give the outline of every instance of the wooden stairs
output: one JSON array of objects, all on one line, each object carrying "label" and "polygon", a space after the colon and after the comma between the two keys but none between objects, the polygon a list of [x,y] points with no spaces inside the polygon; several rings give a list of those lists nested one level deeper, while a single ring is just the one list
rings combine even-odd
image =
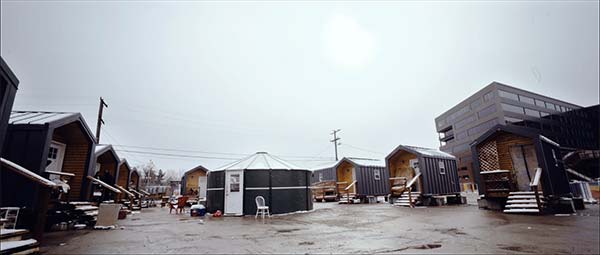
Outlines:
[{"label": "wooden stairs", "polygon": [[36,240],[31,238],[27,238],[29,235],[29,231],[24,229],[0,229],[0,254],[39,254],[39,244]]},{"label": "wooden stairs", "polygon": [[541,194],[539,197],[539,205],[534,191],[519,191],[517,192],[510,192],[505,208],[503,211],[505,213],[510,213],[533,214],[540,214],[543,208],[539,208],[541,204],[543,207],[544,201],[543,203],[544,198]]},{"label": "wooden stairs", "polygon": [[356,194],[352,193],[348,193],[350,194],[344,194],[339,197],[338,203],[341,204],[352,204],[355,198],[356,198]]},{"label": "wooden stairs", "polygon": [[408,207],[412,207],[417,203],[419,202],[420,196],[420,192],[411,192],[411,193],[409,197],[409,192],[403,192],[401,196],[395,199],[393,205],[396,206]]}]

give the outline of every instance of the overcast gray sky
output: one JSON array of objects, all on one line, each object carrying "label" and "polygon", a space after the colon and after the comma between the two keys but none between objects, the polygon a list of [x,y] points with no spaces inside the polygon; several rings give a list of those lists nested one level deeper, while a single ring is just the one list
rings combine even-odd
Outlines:
[{"label": "overcast gray sky", "polygon": [[[342,128],[340,156],[383,157],[398,144],[439,147],[433,119],[493,80],[584,106],[599,104],[599,5],[597,1],[457,2],[326,2],[163,1],[1,1],[1,54],[21,81],[14,109],[81,112],[94,131],[99,97],[103,96],[110,105],[105,114],[102,142],[124,145],[182,150],[178,151],[154,151],[160,153],[226,158],[235,158],[258,151],[267,151],[301,165],[313,166],[324,161],[296,161],[300,159],[323,160],[333,156],[333,145],[329,142],[331,129]],[[178,158],[119,152],[135,165],[151,159],[162,169],[185,170],[199,164],[212,168],[231,161],[223,159]],[[140,147],[127,150],[150,151]]]}]

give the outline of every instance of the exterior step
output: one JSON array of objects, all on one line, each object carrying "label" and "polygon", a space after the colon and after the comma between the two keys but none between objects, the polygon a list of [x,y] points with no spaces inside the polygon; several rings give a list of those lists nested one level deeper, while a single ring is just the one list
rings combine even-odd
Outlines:
[{"label": "exterior step", "polygon": [[[508,197],[509,201],[511,199],[536,199],[535,195],[512,195]],[[541,200],[542,198],[543,200],[543,196],[539,196]]]},{"label": "exterior step", "polygon": [[506,209],[502,212],[507,213],[540,213],[539,209],[535,208],[537,209]]},{"label": "exterior step", "polygon": [[533,195],[536,193],[532,191],[518,191],[516,192],[509,192],[509,195]]},{"label": "exterior step", "polygon": [[[509,200],[508,199],[507,204],[518,204],[537,203],[535,199],[516,199],[514,200]],[[542,204],[543,203],[545,202],[541,200]]]},{"label": "exterior step", "polygon": [[0,247],[0,254],[39,254],[39,243],[34,239],[26,239],[28,240],[8,241],[2,241],[2,245]]},{"label": "exterior step", "polygon": [[29,234],[29,231],[25,229],[0,229],[0,239],[3,243],[7,241],[18,241],[23,239],[23,236]]},{"label": "exterior step", "polygon": [[73,201],[75,202],[70,202],[68,203],[75,206],[79,206],[92,205],[92,203],[91,202],[83,201]]},{"label": "exterior step", "polygon": [[509,209],[518,208],[533,208],[538,209],[538,205],[535,203],[532,204],[530,203],[526,204],[509,204],[504,207],[507,208],[511,208]]},{"label": "exterior step", "polygon": [[97,206],[85,205],[80,205],[82,206],[77,206],[76,205],[75,210],[85,211],[89,211],[98,210],[98,207]]}]

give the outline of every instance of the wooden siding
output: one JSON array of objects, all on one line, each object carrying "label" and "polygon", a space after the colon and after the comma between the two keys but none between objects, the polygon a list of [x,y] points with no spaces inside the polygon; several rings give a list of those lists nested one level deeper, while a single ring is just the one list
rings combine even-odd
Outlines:
[{"label": "wooden siding", "polygon": [[[339,185],[338,188],[341,189],[337,192],[341,193],[345,193],[344,188],[349,185],[354,181],[353,174],[352,174],[355,170],[352,164],[348,163],[347,161],[343,161],[337,168],[336,170],[337,174],[337,182],[347,182],[347,184],[343,185]],[[356,189],[355,191],[356,186],[354,186],[348,191],[351,193],[356,193]]]},{"label": "wooden siding", "polygon": [[184,194],[188,194],[189,190],[192,189],[197,192],[198,192],[199,183],[198,182],[198,178],[201,176],[206,176],[206,172],[205,172],[201,169],[197,169],[197,170],[187,173],[185,177],[185,181]]},{"label": "wooden siding", "polygon": [[126,188],[128,188],[130,170],[127,166],[127,164],[121,164],[120,168],[119,166],[119,171],[117,183],[120,186]]},{"label": "wooden siding", "polygon": [[79,123],[75,122],[56,129],[53,134],[52,139],[59,142],[66,144],[66,149],[62,168],[62,172],[72,173],[76,175],[70,179],[69,183],[70,187],[69,196],[69,200],[79,200],[85,196],[86,189],[83,185],[87,174],[87,164],[90,154],[91,145],[86,135],[81,129]]},{"label": "wooden siding", "polygon": [[105,170],[108,170],[109,172],[112,176],[114,180],[114,183],[107,183],[111,185],[112,185],[116,183],[116,179],[114,178],[118,178],[117,173],[117,166],[119,162],[110,151],[107,151],[102,154],[96,156],[97,160],[96,162],[100,164],[100,168],[101,172],[100,175],[103,175]]}]

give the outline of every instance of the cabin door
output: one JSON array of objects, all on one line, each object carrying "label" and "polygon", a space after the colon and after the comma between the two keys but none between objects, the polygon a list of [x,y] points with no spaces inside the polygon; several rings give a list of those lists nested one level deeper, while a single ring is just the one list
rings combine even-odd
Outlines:
[{"label": "cabin door", "polygon": [[529,185],[535,174],[535,170],[538,166],[538,164],[534,146],[531,144],[527,145],[518,145],[510,147],[510,153],[512,161],[515,179],[519,191],[527,191],[531,189]]},{"label": "cabin door", "polygon": [[226,170],[225,189],[225,203],[224,208],[225,214],[236,215],[243,215],[243,170]]},{"label": "cabin door", "polygon": [[[54,141],[52,141],[49,148],[46,167],[46,171],[62,172],[62,167],[66,148],[65,144]],[[56,179],[60,177],[57,175],[49,175],[50,179]]]},{"label": "cabin door", "polygon": [[198,179],[198,193],[199,197],[203,198],[206,197],[207,183],[207,176],[199,176]]}]

